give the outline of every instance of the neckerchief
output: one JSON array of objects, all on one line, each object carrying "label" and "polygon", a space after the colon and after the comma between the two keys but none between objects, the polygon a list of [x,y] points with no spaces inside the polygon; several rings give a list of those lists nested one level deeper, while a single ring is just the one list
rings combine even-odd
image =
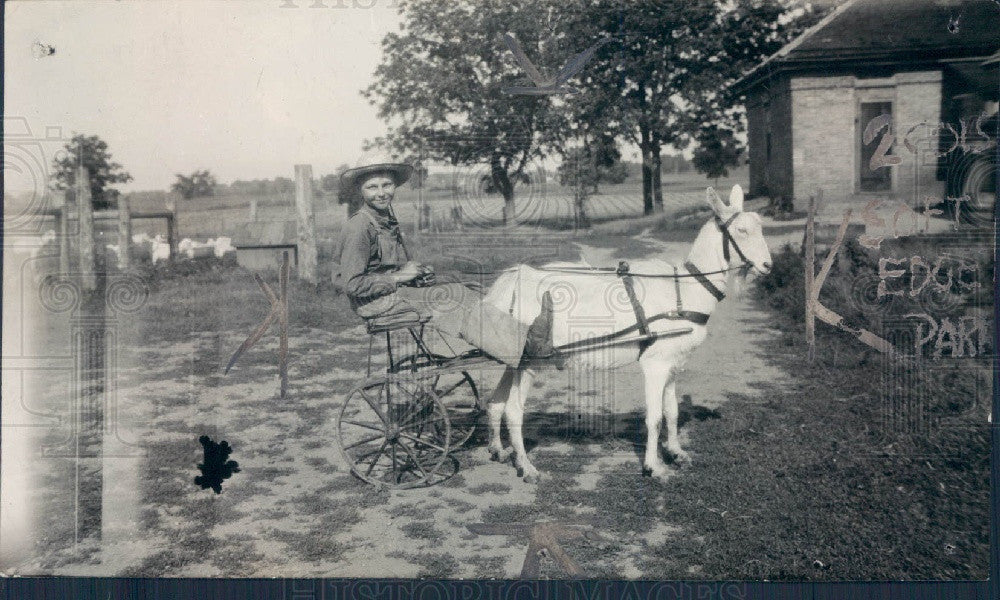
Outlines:
[{"label": "neckerchief", "polygon": [[397,241],[403,249],[403,253],[407,260],[409,260],[409,253],[402,239],[399,223],[394,214],[391,210],[383,212],[378,211],[374,209],[366,203],[360,210],[365,211],[371,220],[380,228],[389,232],[393,239]]}]

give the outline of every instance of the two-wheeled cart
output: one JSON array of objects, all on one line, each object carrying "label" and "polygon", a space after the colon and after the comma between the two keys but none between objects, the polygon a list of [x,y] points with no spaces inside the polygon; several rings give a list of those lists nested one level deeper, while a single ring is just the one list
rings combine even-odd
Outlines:
[{"label": "two-wheeled cart", "polygon": [[[373,319],[365,322],[370,336],[367,377],[347,394],[336,417],[337,443],[343,459],[354,475],[369,483],[392,488],[405,488],[432,484],[442,479],[441,471],[452,451],[463,446],[472,436],[478,419],[485,410],[478,387],[468,371],[491,364],[503,364],[477,349],[448,356],[432,353],[424,340],[425,318],[405,321]],[[650,332],[647,324],[660,318],[675,318],[664,313],[618,332],[556,347],[561,353],[568,354],[624,344],[650,344],[657,339],[689,334],[693,327],[683,326],[664,331]],[[386,342],[387,364],[384,373],[372,373],[374,339],[383,334]],[[392,332],[409,334],[417,350],[399,358],[393,355]]]}]

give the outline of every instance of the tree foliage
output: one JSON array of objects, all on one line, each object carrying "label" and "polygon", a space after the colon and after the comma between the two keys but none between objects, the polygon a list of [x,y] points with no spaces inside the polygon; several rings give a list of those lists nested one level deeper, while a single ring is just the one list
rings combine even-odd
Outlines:
[{"label": "tree foliage", "polygon": [[603,121],[617,123],[622,137],[638,146],[642,154],[644,212],[662,211],[662,194],[660,181],[661,151],[664,147],[684,148],[696,141],[701,130],[712,123],[725,123],[732,131],[741,127],[742,119],[737,100],[726,92],[739,77],[815,20],[814,14],[803,9],[790,9],[778,0],[737,0],[723,4],[712,0],[649,0],[638,4],[627,0],[597,0],[585,12],[580,26],[614,38],[619,42],[605,46],[595,56],[594,64],[584,82],[586,94],[606,97],[604,101],[591,101]]},{"label": "tree foliage", "polygon": [[54,158],[51,188],[58,190],[73,189],[76,185],[77,168],[82,165],[89,171],[92,202],[94,209],[110,208],[115,205],[120,192],[107,186],[118,183],[127,183],[132,181],[132,176],[124,170],[121,164],[113,161],[107,143],[97,135],[88,136],[81,134],[75,134],[64,147],[65,152]]},{"label": "tree foliage", "polygon": [[285,177],[277,177],[273,179],[237,180],[233,181],[228,187],[228,192],[233,194],[242,195],[262,195],[279,194],[283,195],[293,193],[295,189],[295,183],[292,179]]},{"label": "tree foliage", "polygon": [[319,186],[324,194],[335,194],[339,190],[340,184],[340,176],[346,171],[350,169],[350,164],[342,163],[335,169],[334,173],[331,173],[321,176]]},{"label": "tree foliage", "polygon": [[719,126],[705,127],[698,134],[697,144],[692,161],[696,169],[710,178],[717,179],[728,175],[728,168],[738,166],[742,151],[741,146],[731,130]]},{"label": "tree foliage", "polygon": [[559,184],[565,186],[580,186],[591,189],[591,193],[597,193],[599,183],[619,184],[625,181],[628,172],[626,166],[621,160],[621,154],[612,137],[605,137],[597,141],[597,145],[588,145],[571,148],[564,153],[563,160],[558,168]]},{"label": "tree foliage", "polygon": [[[703,140],[724,142],[713,126],[732,133],[737,144],[744,120],[739,100],[728,91],[736,80],[821,16],[788,0],[568,0],[406,0],[401,2],[402,30],[383,39],[383,61],[376,69],[374,83],[362,92],[391,123],[389,136],[372,142],[398,151],[457,165],[489,164],[494,186],[505,197],[505,219],[513,206],[514,182],[532,160],[557,152],[566,160],[579,147],[589,147],[608,137],[637,146],[641,150],[644,212],[662,211],[661,152],[665,149],[681,150]],[[574,55],[602,40],[606,41],[571,82],[582,93],[568,97],[507,95],[501,90],[510,85],[524,85],[525,74],[498,36],[511,31],[531,61],[544,73],[555,73]]]},{"label": "tree foliage", "polygon": [[505,197],[504,221],[513,213],[514,181],[529,168],[531,161],[544,155],[547,148],[543,133],[564,126],[563,114],[554,109],[551,96],[505,95],[502,88],[523,83],[524,74],[498,36],[511,31],[539,68],[557,68],[566,55],[547,48],[543,54],[538,47],[551,31],[545,27],[549,7],[554,10],[560,6],[553,0],[515,0],[482,2],[477,0],[413,0],[401,3],[402,31],[389,34],[383,39],[383,61],[376,69],[374,82],[362,94],[378,107],[378,115],[391,121],[389,137],[372,142],[402,153],[414,153],[426,159],[446,161],[454,165],[488,164],[495,188]]},{"label": "tree foliage", "polygon": [[171,187],[172,191],[179,193],[183,198],[188,199],[199,197],[215,196],[215,190],[217,186],[216,178],[207,170],[197,170],[189,176],[180,174],[176,174],[177,181]]}]

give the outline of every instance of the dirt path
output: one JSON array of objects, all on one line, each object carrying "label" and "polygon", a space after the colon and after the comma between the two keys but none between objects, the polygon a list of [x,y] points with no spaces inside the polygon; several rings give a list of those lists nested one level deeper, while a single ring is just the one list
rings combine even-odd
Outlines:
[{"label": "dirt path", "polygon": [[[220,375],[222,365],[247,332],[207,332],[183,344],[154,347],[139,343],[119,353],[121,364],[117,390],[122,418],[107,446],[122,450],[106,464],[104,541],[84,559],[72,550],[41,555],[18,569],[19,574],[171,576],[400,577],[518,577],[529,540],[519,535],[476,535],[466,527],[472,523],[520,523],[574,519],[588,520],[604,538],[567,542],[565,547],[590,577],[656,577],[643,564],[649,549],[675,536],[700,534],[656,519],[656,507],[669,500],[669,485],[641,476],[639,453],[644,445],[642,382],[637,364],[612,372],[546,371],[537,378],[524,433],[533,462],[546,476],[539,485],[524,484],[511,465],[489,462],[483,438],[473,438],[470,449],[456,453],[458,473],[436,487],[380,493],[349,476],[335,448],[332,423],[341,397],[364,370],[369,338],[360,327],[339,333],[293,328],[290,399],[278,400],[273,339],[248,353],[229,376]],[[781,382],[786,375],[764,363],[756,348],[768,337],[767,316],[739,298],[729,298],[713,313],[708,338],[679,376],[678,391],[689,420],[707,412],[724,415],[727,394],[747,392],[759,384]],[[218,495],[192,484],[201,458],[200,435],[229,441],[240,468]],[[614,265],[614,251],[581,245],[582,256],[596,266]],[[661,242],[644,233],[639,236],[669,257],[681,259],[687,244]],[[494,368],[471,374],[487,394],[501,374]],[[547,558],[542,571],[559,576]],[[681,444],[688,444],[687,430],[681,427]],[[696,564],[687,573],[697,578]]]},{"label": "dirt path", "polygon": [[[729,296],[716,308],[711,317],[708,336],[702,346],[695,350],[688,363],[681,372],[678,382],[678,396],[691,395],[697,404],[713,409],[721,405],[726,391],[742,391],[759,381],[780,382],[785,378],[785,374],[764,361],[756,349],[774,331],[769,331],[766,325],[769,315],[753,307],[747,299]],[[689,249],[689,244],[660,241],[646,230],[635,237],[657,249],[650,255],[680,264]],[[613,249],[599,248],[578,244],[583,259],[595,266],[612,266],[617,264]],[[629,367],[629,373],[642,374],[637,366]],[[720,368],[724,370],[726,377],[720,377]]]}]

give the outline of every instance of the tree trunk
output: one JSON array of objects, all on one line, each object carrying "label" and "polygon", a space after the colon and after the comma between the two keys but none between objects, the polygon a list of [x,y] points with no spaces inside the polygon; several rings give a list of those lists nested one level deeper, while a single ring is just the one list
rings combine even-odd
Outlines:
[{"label": "tree trunk", "polygon": [[652,190],[652,163],[650,137],[647,131],[640,126],[641,140],[640,147],[642,158],[642,191],[644,215],[649,215],[653,213],[654,208]]},{"label": "tree trunk", "polygon": [[653,195],[654,211],[659,212],[664,212],[661,179],[661,159],[660,154],[661,148],[659,142],[654,142],[651,153],[652,163],[652,189]]},{"label": "tree trunk", "polygon": [[491,158],[491,174],[494,185],[504,198],[503,215],[503,226],[509,226],[513,221],[515,213],[514,191],[512,183],[506,169],[501,163],[499,155],[496,155]]},{"label": "tree trunk", "polygon": [[583,186],[579,186],[576,194],[575,195],[575,227],[579,229],[585,229],[590,227],[590,223],[589,218],[586,212],[586,200],[588,196],[585,192],[585,188]]}]

